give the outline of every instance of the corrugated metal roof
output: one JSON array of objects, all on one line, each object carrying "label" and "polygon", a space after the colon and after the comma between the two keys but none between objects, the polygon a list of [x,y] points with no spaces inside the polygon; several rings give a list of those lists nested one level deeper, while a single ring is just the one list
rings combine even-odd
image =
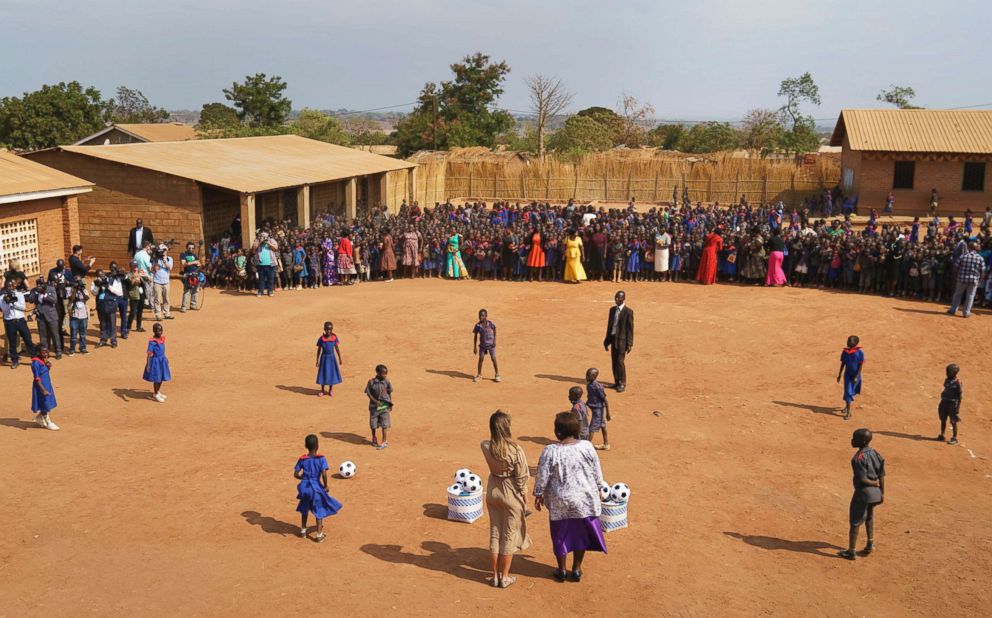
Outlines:
[{"label": "corrugated metal roof", "polygon": [[0,197],[79,188],[85,190],[93,186],[93,183],[24,158],[7,151],[0,150]]},{"label": "corrugated metal roof", "polygon": [[180,123],[148,123],[144,124],[116,124],[115,126],[148,142],[179,141],[193,140],[197,138],[197,134],[193,126]]},{"label": "corrugated metal roof", "polygon": [[851,150],[868,151],[983,154],[992,154],[992,110],[939,110],[929,109],[911,110],[889,109],[848,109],[841,112],[831,140],[833,146],[841,146],[846,133]]},{"label": "corrugated metal roof", "polygon": [[325,182],[365,175],[416,167],[413,163],[292,135],[274,136],[95,146],[63,146],[62,150],[69,152],[149,169],[244,193],[252,193]]}]

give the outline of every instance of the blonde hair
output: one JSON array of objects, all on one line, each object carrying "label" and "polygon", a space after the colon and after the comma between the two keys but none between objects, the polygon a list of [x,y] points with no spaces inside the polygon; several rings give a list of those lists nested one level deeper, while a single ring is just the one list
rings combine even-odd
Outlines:
[{"label": "blonde hair", "polygon": [[512,439],[510,425],[510,415],[500,410],[498,410],[491,415],[489,423],[491,437],[490,444],[490,452],[494,459],[510,464],[515,461],[517,450],[517,445]]}]

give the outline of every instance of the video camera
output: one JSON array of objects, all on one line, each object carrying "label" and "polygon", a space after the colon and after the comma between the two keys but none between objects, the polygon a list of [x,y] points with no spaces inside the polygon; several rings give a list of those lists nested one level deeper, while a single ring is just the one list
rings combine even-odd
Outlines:
[{"label": "video camera", "polygon": [[152,254],[151,256],[153,261],[161,259],[165,254],[163,247],[168,247],[170,250],[177,241],[173,238],[152,246]]}]

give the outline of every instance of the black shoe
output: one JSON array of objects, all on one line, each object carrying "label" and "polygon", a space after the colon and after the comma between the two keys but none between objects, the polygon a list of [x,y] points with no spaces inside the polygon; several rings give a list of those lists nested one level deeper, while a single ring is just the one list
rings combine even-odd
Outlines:
[{"label": "black shoe", "polygon": [[566,579],[566,571],[562,569],[555,569],[552,574],[553,578],[558,582],[564,582]]},{"label": "black shoe", "polygon": [[568,574],[572,582],[579,583],[581,580],[582,574],[582,570],[573,570]]},{"label": "black shoe", "polygon": [[118,345],[117,341],[114,341],[110,343],[111,347],[115,349],[116,347],[117,349]]},{"label": "black shoe", "polygon": [[135,329],[135,332],[146,332],[144,328],[142,327],[138,327],[140,328]]},{"label": "black shoe", "polygon": [[56,361],[57,360],[59,360],[62,358],[62,354],[61,352],[57,352],[55,356]]},{"label": "black shoe", "polygon": [[852,550],[843,550],[837,554],[838,556],[848,560],[852,561],[856,560],[856,553]]},{"label": "black shoe", "polygon": [[125,339],[124,340],[128,339],[128,334],[122,334],[118,337],[121,339]]},{"label": "black shoe", "polygon": [[14,360],[11,365],[11,369],[16,369],[19,365],[20,364],[18,360]]},{"label": "black shoe", "polygon": [[169,315],[168,316],[164,316],[164,319],[167,320],[173,320],[174,318],[173,316]]},{"label": "black shoe", "polygon": [[83,349],[79,352],[84,355],[90,354],[89,353],[87,349]]},{"label": "black shoe", "polygon": [[861,553],[864,556],[868,556],[874,551],[875,547],[873,541],[868,541]]},{"label": "black shoe", "polygon": [[939,435],[934,439],[937,441],[941,441],[941,442],[945,441],[945,437],[942,433],[941,435]]},{"label": "black shoe", "polygon": [[626,388],[624,384],[621,384],[616,388],[616,392],[620,393],[624,392]]}]

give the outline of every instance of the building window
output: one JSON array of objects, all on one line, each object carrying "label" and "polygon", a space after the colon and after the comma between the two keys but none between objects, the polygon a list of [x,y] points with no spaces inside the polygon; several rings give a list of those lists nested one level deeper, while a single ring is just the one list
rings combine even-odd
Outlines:
[{"label": "building window", "polygon": [[854,181],[854,170],[849,168],[843,168],[842,173],[842,180],[843,188],[844,192],[849,194],[852,192]]},{"label": "building window", "polygon": [[0,224],[0,264],[7,266],[12,259],[19,260],[21,271],[30,276],[40,273],[39,248],[37,229],[37,219],[26,219]]},{"label": "building window", "polygon": [[894,166],[893,189],[913,189],[914,181],[915,165],[915,161],[895,161]]},{"label": "building window", "polygon": [[986,162],[965,162],[964,167],[962,187],[962,191],[984,191]]}]

